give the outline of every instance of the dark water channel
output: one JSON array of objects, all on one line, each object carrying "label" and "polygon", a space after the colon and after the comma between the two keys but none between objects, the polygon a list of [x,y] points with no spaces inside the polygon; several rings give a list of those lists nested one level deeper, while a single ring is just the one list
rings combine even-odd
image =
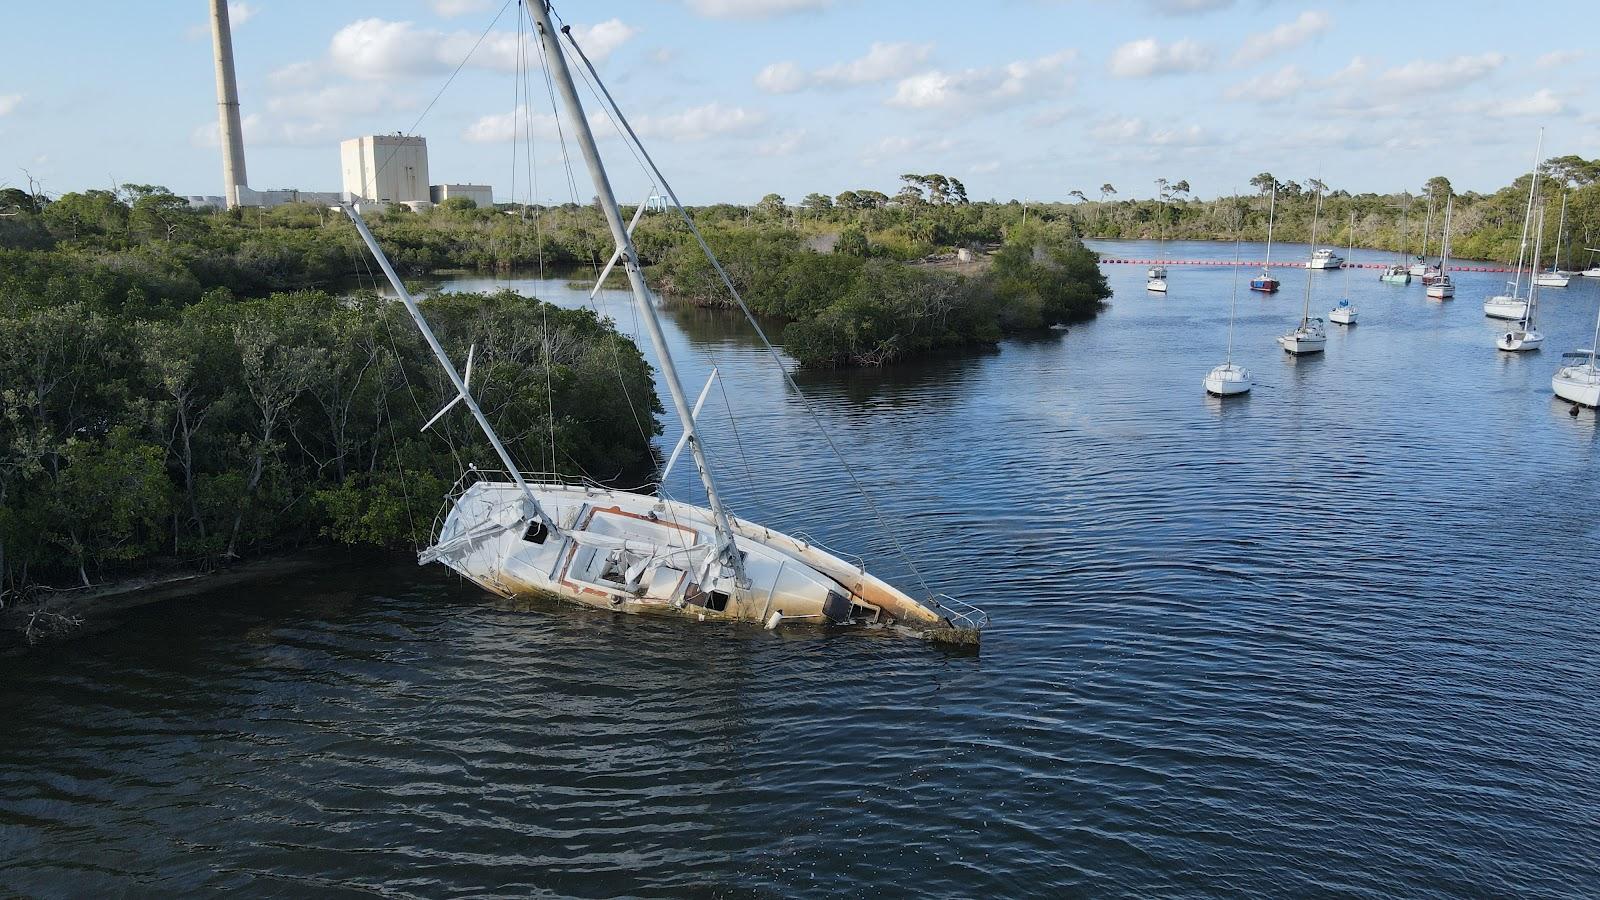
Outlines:
[{"label": "dark water channel", "polygon": [[[809,895],[1594,895],[1600,892],[1600,603],[1596,417],[1552,400],[1548,384],[1560,351],[1586,343],[1600,279],[1545,293],[1546,350],[1523,357],[1497,353],[1479,304],[1501,276],[1464,273],[1452,304],[1352,272],[1361,325],[1332,332],[1324,357],[1289,359],[1272,341],[1298,318],[1303,271],[1282,270],[1282,294],[1241,297],[1234,357],[1257,373],[1254,394],[1225,403],[1203,397],[1200,380],[1224,354],[1230,270],[1174,267],[1167,297],[1145,295],[1142,267],[1107,266],[1117,296],[1096,322],[982,353],[879,372],[802,375],[805,391],[933,587],[985,606],[995,618],[980,655],[868,636],[714,628],[498,602],[432,568],[362,568],[145,610],[115,632],[0,664],[0,895],[159,896],[230,891],[278,896]],[[914,579],[742,322],[721,314],[673,312],[667,325],[691,391],[719,364],[740,438],[718,402],[703,420],[732,505],[739,514],[864,555],[878,572],[909,586]],[[1319,312],[1333,304],[1344,276],[1315,272]],[[1231,246],[1170,246],[1173,258],[1232,257]],[[518,285],[569,304],[582,301],[559,282]],[[602,304],[630,332],[636,322],[620,294]],[[690,500],[698,494],[686,465],[668,487]]]}]

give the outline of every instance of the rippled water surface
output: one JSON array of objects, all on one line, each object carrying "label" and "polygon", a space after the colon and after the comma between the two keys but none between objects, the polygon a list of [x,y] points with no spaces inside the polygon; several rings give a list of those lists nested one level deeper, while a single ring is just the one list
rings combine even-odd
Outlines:
[{"label": "rippled water surface", "polygon": [[[1600,603],[1596,417],[1553,400],[1548,384],[1560,351],[1588,343],[1600,281],[1546,292],[1544,353],[1497,354],[1479,304],[1502,276],[1463,273],[1457,300],[1442,305],[1360,269],[1349,281],[1362,324],[1332,332],[1324,357],[1290,359],[1272,341],[1298,319],[1305,272],[1284,270],[1278,296],[1241,295],[1233,358],[1256,372],[1254,394],[1225,403],[1203,397],[1200,379],[1224,357],[1231,270],[1174,267],[1167,297],[1145,295],[1141,266],[1106,266],[1117,296],[1099,320],[1058,333],[883,373],[801,374],[802,386],[930,585],[985,606],[995,618],[980,655],[854,633],[768,633],[501,603],[431,567],[371,566],[140,611],[117,631],[0,664],[0,894],[150,895],[237,890],[282,896],[831,895],[1593,895],[1600,892]],[[667,325],[691,392],[720,364],[733,414],[713,404],[703,419],[731,503],[740,514],[864,555],[876,570],[909,587],[917,583],[743,324],[718,313],[672,312]],[[1320,313],[1341,293],[1341,273],[1313,273]],[[1173,258],[1232,257],[1227,245],[1170,245]],[[631,332],[637,324],[622,295],[605,293],[602,307]],[[563,282],[515,284],[576,305]],[[668,485],[677,496],[698,496],[687,466]],[[1103,243],[1115,255],[1150,256],[1150,245]]]}]

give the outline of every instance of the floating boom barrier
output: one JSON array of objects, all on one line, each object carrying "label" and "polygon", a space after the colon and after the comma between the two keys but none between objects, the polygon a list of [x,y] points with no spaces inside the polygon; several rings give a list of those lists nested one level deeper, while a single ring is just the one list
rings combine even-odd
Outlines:
[{"label": "floating boom barrier", "polygon": [[[1251,267],[1266,267],[1266,261],[1199,260],[1169,260],[1103,257],[1098,262],[1111,264],[1224,267],[1238,266]],[[1508,267],[1450,265],[1448,271],[1477,272],[1494,272],[1507,273],[1517,271]],[[1342,267],[1369,269],[1387,269],[1392,263],[1377,263],[1365,262],[1357,263],[1345,262]],[[1307,264],[1302,261],[1271,263],[1272,268],[1306,268]]]}]

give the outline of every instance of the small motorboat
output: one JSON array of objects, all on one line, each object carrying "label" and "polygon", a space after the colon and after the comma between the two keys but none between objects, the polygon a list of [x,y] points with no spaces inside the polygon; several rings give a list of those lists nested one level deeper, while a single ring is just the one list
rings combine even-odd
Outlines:
[{"label": "small motorboat", "polygon": [[1341,268],[1345,260],[1329,248],[1322,248],[1314,252],[1308,265],[1310,269],[1328,270]]},{"label": "small motorboat", "polygon": [[1379,280],[1385,283],[1400,284],[1409,284],[1413,275],[1406,267],[1396,264],[1388,267],[1380,276]]}]

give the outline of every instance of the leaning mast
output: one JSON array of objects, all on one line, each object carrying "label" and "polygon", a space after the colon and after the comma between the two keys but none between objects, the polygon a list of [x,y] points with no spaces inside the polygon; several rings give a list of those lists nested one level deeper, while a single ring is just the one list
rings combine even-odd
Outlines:
[{"label": "leaning mast", "polygon": [[637,251],[625,223],[550,17],[546,0],[532,0],[528,6],[535,18],[547,61],[547,67],[560,93],[595,187],[597,197],[619,251],[637,305],[640,309],[687,443],[704,487],[722,540],[719,553],[734,570],[740,583],[746,582],[743,563],[734,541],[732,524],[715,485],[714,477],[696,432],[694,419],[658,318],[651,293],[645,283]]}]

